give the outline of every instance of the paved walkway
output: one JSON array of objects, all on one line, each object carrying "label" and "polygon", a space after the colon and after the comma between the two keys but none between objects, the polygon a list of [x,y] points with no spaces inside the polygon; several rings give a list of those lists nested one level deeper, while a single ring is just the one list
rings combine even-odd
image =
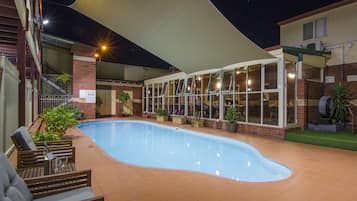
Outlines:
[{"label": "paved walkway", "polygon": [[[119,162],[110,157],[77,128],[70,129],[67,133],[74,136],[74,145],[76,146],[77,162],[78,169],[92,168],[93,174],[93,186],[96,194],[104,194],[106,201],[215,201],[262,201],[266,200],[279,201],[326,201],[330,200],[347,201],[357,201],[357,152],[315,146],[283,141],[283,140],[240,134],[231,134],[224,131],[206,128],[194,129],[188,124],[180,127],[204,132],[215,135],[225,136],[246,142],[256,147],[265,155],[290,167],[294,174],[289,178],[278,182],[258,183],[237,182],[229,179],[184,171],[164,170],[149,168],[144,168]],[[164,124],[173,125],[169,122]],[[146,121],[155,121],[146,119]]]}]

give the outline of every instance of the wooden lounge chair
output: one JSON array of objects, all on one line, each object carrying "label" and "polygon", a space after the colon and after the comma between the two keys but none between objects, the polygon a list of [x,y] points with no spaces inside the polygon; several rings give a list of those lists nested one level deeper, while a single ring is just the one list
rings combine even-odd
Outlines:
[{"label": "wooden lounge chair", "polygon": [[23,180],[16,172],[4,154],[0,153],[0,200],[13,201],[89,201],[104,201],[104,196],[95,196],[91,188],[91,170],[78,171],[57,175],[38,177]]},{"label": "wooden lounge chair", "polygon": [[[11,137],[12,140],[17,150],[17,167],[20,168],[39,166],[43,165],[44,159],[43,148],[43,143],[34,143],[28,131],[25,127],[19,127]],[[49,151],[51,151],[56,158],[67,158],[71,162],[75,162],[75,149],[72,145],[72,140],[62,140],[60,141],[47,141]]]}]

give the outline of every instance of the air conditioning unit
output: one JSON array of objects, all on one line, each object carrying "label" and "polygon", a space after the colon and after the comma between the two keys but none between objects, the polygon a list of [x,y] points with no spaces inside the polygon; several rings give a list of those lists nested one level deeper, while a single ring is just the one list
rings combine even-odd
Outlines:
[{"label": "air conditioning unit", "polygon": [[316,42],[307,43],[305,46],[305,48],[313,50],[320,51],[324,50],[324,47],[322,41],[314,41]]}]

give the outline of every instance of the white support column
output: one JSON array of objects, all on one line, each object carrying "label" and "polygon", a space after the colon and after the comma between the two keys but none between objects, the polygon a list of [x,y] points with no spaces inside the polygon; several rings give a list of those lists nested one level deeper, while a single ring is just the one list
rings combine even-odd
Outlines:
[{"label": "white support column", "polygon": [[278,61],[277,77],[278,81],[279,100],[278,117],[278,126],[281,127],[286,127],[286,107],[287,109],[286,100],[286,95],[285,90],[286,90],[285,86],[286,76],[284,59],[282,58],[281,57]]},{"label": "white support column", "polygon": [[261,93],[261,106],[260,111],[261,109],[260,116],[261,118],[260,123],[263,124],[263,118],[264,112],[263,114],[264,106],[264,92],[263,94],[264,89],[265,85],[264,87],[265,79],[265,65],[262,65],[261,70],[261,91],[260,89]]},{"label": "white support column", "polygon": [[298,80],[301,80],[302,78],[302,68],[303,64],[302,61],[299,61],[296,63],[297,75]]},{"label": "white support column", "polygon": [[184,80],[184,91],[183,89],[184,93],[183,91],[184,95],[184,115],[185,117],[188,116],[188,96],[186,92],[186,88],[188,87],[188,79],[187,76]]},{"label": "white support column", "polygon": [[219,120],[223,120],[224,118],[224,97],[222,93],[222,89],[224,86],[223,80],[224,76],[224,72],[222,71],[220,71],[220,76],[219,74],[220,78],[221,86],[219,93]]}]

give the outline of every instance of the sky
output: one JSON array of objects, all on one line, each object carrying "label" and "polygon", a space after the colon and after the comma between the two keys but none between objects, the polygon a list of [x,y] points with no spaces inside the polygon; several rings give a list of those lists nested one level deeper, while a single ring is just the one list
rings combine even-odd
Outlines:
[{"label": "sky", "polygon": [[[171,65],[145,50],[119,35],[115,33],[98,23],[66,6],[75,1],[73,0],[44,0],[44,7],[43,11],[45,19],[49,19],[50,23],[45,27],[45,33],[94,46],[96,46],[103,41],[110,41],[110,53],[103,57],[103,61],[113,62],[125,64],[163,68],[169,68]],[[210,0],[224,16],[241,32],[260,47],[265,48],[279,44],[279,29],[278,22],[303,13],[342,0],[273,0],[269,1],[265,0]]]}]

